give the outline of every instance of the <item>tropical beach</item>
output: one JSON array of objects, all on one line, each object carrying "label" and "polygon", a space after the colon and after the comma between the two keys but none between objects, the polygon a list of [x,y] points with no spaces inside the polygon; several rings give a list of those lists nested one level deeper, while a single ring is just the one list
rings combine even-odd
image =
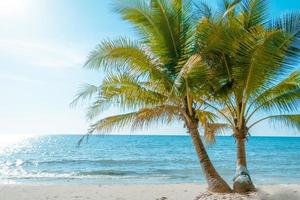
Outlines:
[{"label": "tropical beach", "polygon": [[[93,136],[88,143],[84,142],[80,148],[75,146],[81,136],[71,135],[58,135],[56,136],[37,136],[20,139],[17,143],[14,137],[9,146],[0,145],[1,158],[0,199],[22,199],[26,200],[53,199],[106,199],[110,200],[121,199],[131,200],[138,199],[177,199],[214,199],[293,199],[299,199],[300,190],[298,167],[300,163],[299,155],[300,139],[293,137],[252,137],[249,143],[249,151],[250,170],[253,174],[253,179],[257,184],[258,192],[245,197],[235,194],[223,195],[208,193],[204,178],[197,164],[197,158],[193,153],[190,138],[186,136]],[[208,148],[209,153],[216,167],[229,183],[234,172],[234,164],[235,154],[235,144],[231,137],[217,137],[218,143]],[[112,143],[120,147],[115,149],[111,147]],[[264,159],[270,155],[274,159]],[[58,148],[63,144],[65,148]],[[170,140],[174,141],[169,144]]]},{"label": "tropical beach", "polygon": [[4,92],[0,102],[3,106],[0,118],[1,125],[0,156],[0,200],[64,199],[151,200],[259,200],[300,199],[300,106],[300,4],[292,0],[283,4],[273,0],[221,0],[217,1],[147,0],[80,1],[76,2],[62,1],[12,0],[13,3],[3,0],[0,4],[0,25],[4,28],[0,36],[5,39],[0,40],[0,89]]},{"label": "tropical beach", "polygon": [[72,186],[61,185],[49,186],[41,185],[43,186],[21,185],[23,186],[10,185],[0,186],[1,192],[0,198],[4,199],[17,200],[21,199],[28,200],[38,200],[42,199],[57,200],[71,200],[75,199],[86,200],[90,199],[93,200],[103,199],[112,200],[138,200],[142,199],[149,200],[180,200],[184,199],[189,200],[217,200],[215,199],[226,200],[281,200],[283,199],[298,200],[300,197],[299,185],[278,185],[262,186],[260,190],[257,193],[248,195],[229,194],[225,195],[215,194],[205,192],[206,190],[206,186],[193,184],[177,184],[167,185],[114,185],[113,186],[107,185],[102,186],[100,185],[86,185],[80,186],[76,185]]}]

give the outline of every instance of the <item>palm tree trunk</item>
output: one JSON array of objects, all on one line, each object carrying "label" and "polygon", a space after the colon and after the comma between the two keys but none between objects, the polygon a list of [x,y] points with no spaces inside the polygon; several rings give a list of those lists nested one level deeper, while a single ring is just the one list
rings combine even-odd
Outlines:
[{"label": "palm tree trunk", "polygon": [[233,190],[238,193],[246,193],[255,191],[255,187],[252,182],[249,172],[247,168],[246,155],[245,142],[245,138],[241,137],[236,137],[237,145],[237,157],[236,168],[236,172],[235,176],[233,180],[234,181],[233,186]]},{"label": "palm tree trunk", "polygon": [[201,167],[206,178],[208,185],[208,190],[212,192],[223,193],[228,193],[232,192],[231,188],[229,186],[221,177],[217,172],[214,167],[210,160],[208,155],[203,144],[199,135],[198,127],[198,123],[194,123],[187,126],[190,134],[198,157],[200,162]]}]

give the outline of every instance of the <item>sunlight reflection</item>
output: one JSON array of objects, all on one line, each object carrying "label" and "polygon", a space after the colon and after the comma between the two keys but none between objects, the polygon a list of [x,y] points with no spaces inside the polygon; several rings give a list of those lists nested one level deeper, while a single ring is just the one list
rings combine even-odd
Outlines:
[{"label": "sunlight reflection", "polygon": [[3,135],[0,140],[0,156],[1,154],[5,154],[7,153],[28,145],[31,143],[29,143],[29,139],[31,139],[37,137],[37,135],[22,135],[14,134],[11,134],[7,135]]}]

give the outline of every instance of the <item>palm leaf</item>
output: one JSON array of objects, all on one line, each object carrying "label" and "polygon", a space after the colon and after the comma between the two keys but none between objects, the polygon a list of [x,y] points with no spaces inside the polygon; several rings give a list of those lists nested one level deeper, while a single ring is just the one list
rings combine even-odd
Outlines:
[{"label": "palm leaf", "polygon": [[294,65],[298,64],[300,53],[300,11],[296,12],[287,13],[283,15],[279,18],[274,20],[271,25],[270,28],[284,31],[285,35],[285,37],[284,41],[280,44],[283,49],[284,49],[285,59],[283,64],[295,67]]},{"label": "palm leaf", "polygon": [[113,74],[107,75],[103,81],[99,91],[101,91],[101,95],[97,96],[96,100],[89,105],[87,109],[86,117],[91,120],[98,116],[102,111],[111,107],[112,106],[120,108],[125,110],[130,109],[134,109],[161,104],[166,101],[167,97],[163,94],[164,90],[156,86],[156,84],[152,84],[148,82],[143,82],[133,75],[127,73],[121,74]]},{"label": "palm leaf", "polygon": [[[161,41],[160,34],[160,30],[154,17],[153,16],[153,10],[149,8],[150,4],[147,4],[146,1],[140,0],[122,0],[118,1],[114,4],[114,10],[115,12],[120,14],[123,19],[129,22],[133,25],[134,25],[135,29],[138,30],[142,37],[148,38],[146,37],[148,36],[153,37],[157,40]],[[151,5],[154,6],[155,1],[151,1]]]},{"label": "palm leaf", "polygon": [[133,112],[129,113],[123,114],[104,118],[91,125],[88,132],[91,133],[96,132],[94,131],[103,132],[110,132],[115,130],[119,130],[129,125],[134,122],[137,115],[137,112]]},{"label": "palm leaf", "polygon": [[200,1],[195,2],[194,0],[193,4],[195,8],[194,13],[196,19],[199,19],[203,17],[208,18],[208,19],[213,17],[213,9],[210,5],[205,2],[201,1]]},{"label": "palm leaf", "polygon": [[100,120],[90,126],[90,128],[89,132],[91,133],[96,131],[99,132],[110,132],[114,130],[119,130],[123,128],[131,126],[132,131],[136,130],[138,128],[144,128],[154,123],[160,122],[164,124],[164,125],[169,123],[173,120],[174,120],[178,113],[177,108],[173,106],[163,105],[165,106],[158,106],[150,108],[145,108],[138,111],[109,117]]},{"label": "palm leaf", "polygon": [[155,58],[149,52],[146,48],[141,46],[138,42],[130,40],[126,38],[118,38],[120,39],[103,41],[95,50],[91,52],[89,57],[85,65],[88,69],[96,69],[113,70],[115,69],[120,70],[127,67],[128,70],[143,74],[148,73],[154,76],[162,77],[163,75],[162,71],[156,66],[159,65],[159,61]]},{"label": "palm leaf", "polygon": [[249,29],[258,25],[262,25],[267,23],[267,11],[268,5],[267,0],[243,0],[241,5],[242,9],[241,15],[242,17],[242,22],[245,28],[245,29]]},{"label": "palm leaf", "polygon": [[292,72],[288,77],[284,79],[280,82],[271,87],[266,90],[261,92],[255,99],[253,99],[251,103],[262,103],[266,101],[271,98],[279,95],[299,88],[300,84],[300,72],[298,71],[294,71],[296,72]]},{"label": "palm leaf", "polygon": [[279,116],[274,116],[270,119],[274,121],[272,122],[280,122],[286,126],[291,128],[295,128],[300,131],[300,115],[277,115]]},{"label": "palm leaf", "polygon": [[286,78],[277,84],[262,92],[256,97],[252,100],[250,104],[248,110],[246,114],[248,114],[252,108],[253,110],[250,115],[248,121],[254,113],[260,110],[270,111],[285,112],[298,110],[298,106],[300,95],[300,73],[297,71],[292,73]]},{"label": "palm leaf", "polygon": [[215,143],[216,141],[216,136],[219,132],[220,133],[227,128],[228,128],[228,125],[224,123],[207,123],[204,127],[204,137],[206,142],[211,143]]},{"label": "palm leaf", "polygon": [[108,75],[103,82],[101,89],[103,98],[110,101],[120,107],[136,109],[136,108],[141,107],[155,105],[159,104],[163,102],[167,99],[166,92],[162,87],[159,91],[159,87],[155,85],[160,83],[154,83],[141,81],[133,75],[126,73],[121,74],[116,74]]},{"label": "palm leaf", "polygon": [[239,5],[241,2],[241,0],[232,0],[234,1],[228,0],[224,0],[223,3],[224,9],[222,13],[223,13],[222,18],[226,18],[227,17],[232,18],[235,14],[236,9]]},{"label": "palm leaf", "polygon": [[249,125],[249,129],[256,125],[257,124],[261,122],[266,120],[270,120],[271,123],[275,123],[275,124],[279,122],[286,126],[290,128],[297,128],[295,129],[300,130],[300,115],[294,114],[288,114],[286,115],[274,115],[263,118],[257,121],[250,126]]},{"label": "palm leaf", "polygon": [[90,100],[95,94],[99,94],[100,92],[100,87],[93,85],[89,84],[85,84],[83,85],[82,85],[75,96],[74,100],[70,103],[71,106],[75,106],[79,104],[78,103],[86,100]]},{"label": "palm leaf", "polygon": [[156,19],[161,25],[161,27],[165,27],[166,31],[165,31],[161,33],[166,33],[165,39],[169,38],[169,42],[167,42],[168,45],[169,43],[171,47],[168,48],[169,52],[173,52],[171,53],[178,58],[178,44],[176,39],[178,38],[178,36],[176,37],[176,34],[173,27],[174,23],[174,19],[170,7],[164,0],[152,0],[152,1],[155,6],[156,10],[158,13],[159,14],[155,16],[160,18]]}]

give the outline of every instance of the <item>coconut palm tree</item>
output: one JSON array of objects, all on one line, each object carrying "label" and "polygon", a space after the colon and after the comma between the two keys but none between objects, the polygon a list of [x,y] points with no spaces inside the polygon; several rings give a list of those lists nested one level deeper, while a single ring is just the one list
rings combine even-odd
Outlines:
[{"label": "coconut palm tree", "polygon": [[[234,191],[241,193],[254,191],[255,188],[247,168],[245,143],[251,129],[260,122],[267,120],[271,122],[283,122],[285,125],[300,128],[299,102],[300,94],[300,72],[295,70],[299,62],[300,46],[300,12],[287,13],[278,19],[272,20],[267,19],[267,4],[265,0],[244,0],[242,1],[225,1],[224,6],[227,11],[220,14],[213,14],[213,9],[207,5],[202,6],[203,16],[199,23],[197,31],[197,51],[200,58],[209,66],[211,78],[206,82],[211,85],[211,99],[205,99],[200,95],[197,101],[204,104],[219,114],[232,130],[237,143],[237,164],[233,187]],[[197,82],[197,74],[190,69],[190,78],[192,82]],[[199,81],[203,80],[200,74],[199,76]]]},{"label": "coconut palm tree", "polygon": [[187,1],[175,0],[171,1],[163,0],[151,0],[151,7],[143,0],[132,1],[121,1],[115,5],[115,11],[119,13],[123,19],[131,23],[140,37],[140,41],[135,41],[125,38],[104,41],[91,53],[85,66],[90,69],[103,70],[107,72],[105,78],[100,86],[86,85],[78,94],[74,102],[86,99],[94,99],[87,111],[88,119],[95,119],[103,109],[107,108],[111,105],[117,106],[131,112],[105,118],[95,122],[91,125],[89,133],[108,131],[130,125],[133,129],[145,127],[154,122],[160,121],[165,124],[177,120],[183,121],[191,137],[203,171],[208,183],[208,189],[213,192],[231,192],[230,188],[217,172],[210,160],[198,131],[199,123],[205,127],[207,137],[218,129],[223,128],[222,124],[214,123],[214,114],[204,111],[201,103],[197,103],[194,98],[200,95],[206,95],[207,84],[205,82],[207,75],[205,68],[195,67],[193,71],[197,71],[197,82],[202,76],[202,81],[197,84],[197,93],[193,93],[190,88],[194,85],[186,74],[193,65],[201,66],[201,60],[193,54],[195,47],[194,36],[195,30],[193,24],[194,20],[191,10],[191,6]]}]

